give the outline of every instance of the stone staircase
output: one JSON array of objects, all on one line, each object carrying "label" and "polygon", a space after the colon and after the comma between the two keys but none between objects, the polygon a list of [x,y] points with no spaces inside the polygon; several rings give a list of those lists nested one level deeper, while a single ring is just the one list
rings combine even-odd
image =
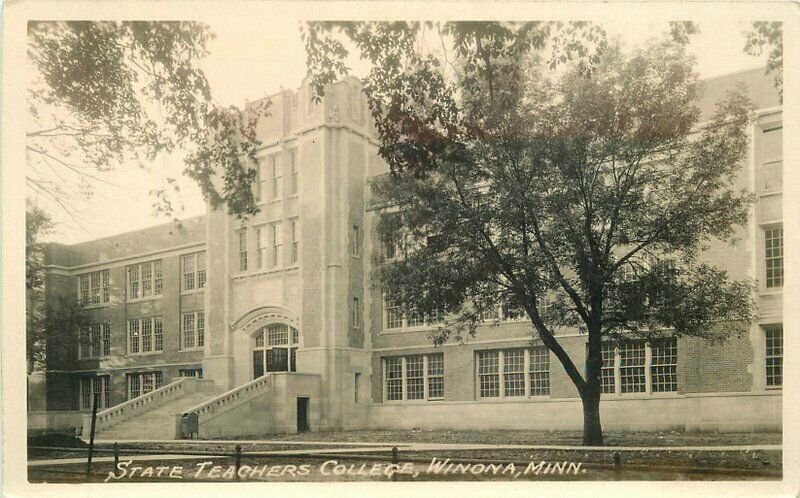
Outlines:
[{"label": "stone staircase", "polygon": [[215,395],[203,392],[196,392],[173,399],[125,421],[96,432],[95,438],[105,440],[171,440],[176,438],[176,417],[186,410],[204,402]]}]

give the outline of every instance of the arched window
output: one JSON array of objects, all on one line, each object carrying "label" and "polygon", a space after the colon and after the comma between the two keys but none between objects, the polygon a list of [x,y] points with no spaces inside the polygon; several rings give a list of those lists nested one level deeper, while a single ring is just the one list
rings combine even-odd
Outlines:
[{"label": "arched window", "polygon": [[254,336],[253,361],[253,379],[258,378],[269,372],[296,372],[296,353],[299,341],[299,334],[298,330],[285,324],[273,324],[262,328]]}]

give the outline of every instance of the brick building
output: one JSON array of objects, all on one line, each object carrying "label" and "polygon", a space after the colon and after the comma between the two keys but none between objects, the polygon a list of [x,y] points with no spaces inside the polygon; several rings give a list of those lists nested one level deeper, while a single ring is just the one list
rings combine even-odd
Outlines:
[{"label": "brick building", "polygon": [[[62,295],[79,297],[90,309],[94,325],[81,334],[72,357],[48,355],[46,371],[34,373],[29,380],[29,428],[64,428],[84,425],[94,392],[99,394],[98,431],[110,434],[181,436],[188,416],[196,416],[200,437],[361,428],[504,428],[577,429],[583,424],[578,393],[557,361],[546,349],[531,342],[531,325],[502,307],[486,315],[486,323],[468,343],[433,347],[425,335],[433,324],[384,302],[380,282],[373,278],[376,255],[386,249],[377,239],[375,227],[379,213],[368,209],[368,179],[388,171],[379,156],[358,80],[350,79],[334,84],[320,104],[311,101],[308,85],[272,96],[271,117],[260,122],[259,174],[255,186],[260,212],[243,223],[221,210],[209,210],[205,216],[70,246],[54,244],[47,248],[46,298]],[[605,429],[772,430],[781,428],[783,239],[782,226],[782,111],[771,78],[755,69],[706,81],[701,109],[707,117],[718,99],[738,82],[746,84],[757,109],[750,151],[738,181],[757,195],[749,224],[738,231],[736,244],[714,244],[703,256],[735,277],[758,279],[758,318],[747,334],[720,345],[689,339],[626,343],[604,351],[602,416]],[[586,337],[566,330],[557,337],[577,364],[582,364]]]}]

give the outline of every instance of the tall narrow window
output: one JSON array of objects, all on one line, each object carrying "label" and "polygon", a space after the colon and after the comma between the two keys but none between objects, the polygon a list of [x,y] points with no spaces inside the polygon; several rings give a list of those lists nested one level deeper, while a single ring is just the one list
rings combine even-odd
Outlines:
[{"label": "tall narrow window", "polygon": [[504,397],[525,396],[524,354],[524,350],[519,349],[509,350],[504,352],[503,370],[504,382]]},{"label": "tall narrow window", "polygon": [[424,377],[424,358],[420,355],[406,357],[406,392],[408,400],[419,400],[424,399],[425,382]]},{"label": "tall narrow window", "polygon": [[443,353],[427,355],[428,371],[428,399],[433,400],[444,399],[444,357]]},{"label": "tall narrow window", "polygon": [[290,178],[289,191],[289,195],[293,195],[298,193],[299,180],[298,171],[296,160],[296,154],[294,150],[288,151],[287,156],[289,163]]},{"label": "tall narrow window", "polygon": [[248,267],[247,235],[246,229],[243,229],[238,232],[238,237],[239,267],[239,271],[243,272],[247,271]]},{"label": "tall narrow window", "polygon": [[282,224],[278,222],[271,225],[272,237],[272,252],[271,265],[274,267],[282,266],[282,247],[283,243]]},{"label": "tall narrow window", "polygon": [[783,330],[782,326],[771,326],[766,328],[766,383],[767,387],[773,388],[782,386],[783,341]]},{"label": "tall narrow window", "polygon": [[360,245],[361,243],[360,230],[358,225],[353,225],[351,233],[351,254],[356,257],[360,256]]},{"label": "tall narrow window", "polygon": [[290,220],[291,239],[290,262],[293,265],[298,263],[299,259],[299,224],[297,220]]},{"label": "tall narrow window", "polygon": [[204,346],[204,311],[194,311],[182,314],[181,327],[181,349],[192,349]]},{"label": "tall narrow window", "polygon": [[189,292],[204,288],[206,283],[206,265],[205,261],[206,255],[205,251],[198,252],[181,256],[181,274],[182,272],[181,288],[182,292]]},{"label": "tall narrow window", "polygon": [[361,319],[360,316],[360,299],[354,296],[352,306],[352,327],[359,328]]},{"label": "tall narrow window", "polygon": [[530,354],[529,376],[530,392],[531,396],[550,395],[549,370],[549,350],[543,346],[539,346],[531,349]]},{"label": "tall narrow window", "polygon": [[772,288],[783,287],[783,228],[766,229],[765,232],[766,288]]},{"label": "tall narrow window", "polygon": [[393,401],[403,399],[403,361],[402,357],[386,358],[385,374],[386,380],[386,392],[387,400]]},{"label": "tall narrow window", "polygon": [[500,392],[499,387],[500,382],[499,367],[499,351],[482,351],[478,353],[478,369],[479,389],[480,397],[498,397]]},{"label": "tall narrow window", "polygon": [[388,298],[385,301],[386,325],[386,329],[395,329],[403,327],[403,314],[399,303],[396,299]]},{"label": "tall narrow window", "polygon": [[257,252],[257,268],[261,269],[265,266],[266,262],[266,253],[267,249],[266,236],[267,235],[266,230],[262,227],[256,228]]},{"label": "tall narrow window", "polygon": [[257,161],[255,170],[256,172],[256,176],[254,188],[254,197],[257,202],[263,201],[264,197],[264,188],[266,176],[264,171],[265,167],[265,163],[263,157]]},{"label": "tall narrow window", "polygon": [[656,341],[651,343],[652,354],[651,355],[651,384],[652,392],[672,392],[677,391],[677,341],[674,337]]},{"label": "tall narrow window", "polygon": [[275,155],[271,157],[272,191],[272,199],[280,199],[282,196],[282,172],[280,164],[280,160],[279,155]]},{"label": "tall narrow window", "polygon": [[609,343],[604,343],[601,347],[602,361],[603,361],[601,369],[601,393],[614,393],[616,388],[615,385],[615,348],[613,344]]},{"label": "tall narrow window", "polygon": [[645,361],[646,357],[645,348],[645,343],[640,341],[623,343],[619,348],[620,360],[620,371],[621,393],[645,392],[646,388],[645,367]]},{"label": "tall narrow window", "polygon": [[182,283],[184,291],[194,290],[196,286],[195,259],[193,254],[181,256],[182,271],[183,277]]}]

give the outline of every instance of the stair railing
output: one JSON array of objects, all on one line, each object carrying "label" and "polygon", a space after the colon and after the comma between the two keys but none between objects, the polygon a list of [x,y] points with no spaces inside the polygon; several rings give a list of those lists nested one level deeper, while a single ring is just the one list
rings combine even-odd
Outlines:
[{"label": "stair railing", "polygon": [[[112,407],[97,412],[95,428],[97,432],[130,419],[139,414],[153,409],[164,403],[183,395],[187,392],[187,383],[192,379],[186,378],[180,378],[160,388]],[[91,422],[91,415],[83,415],[83,437],[87,438]]]}]

